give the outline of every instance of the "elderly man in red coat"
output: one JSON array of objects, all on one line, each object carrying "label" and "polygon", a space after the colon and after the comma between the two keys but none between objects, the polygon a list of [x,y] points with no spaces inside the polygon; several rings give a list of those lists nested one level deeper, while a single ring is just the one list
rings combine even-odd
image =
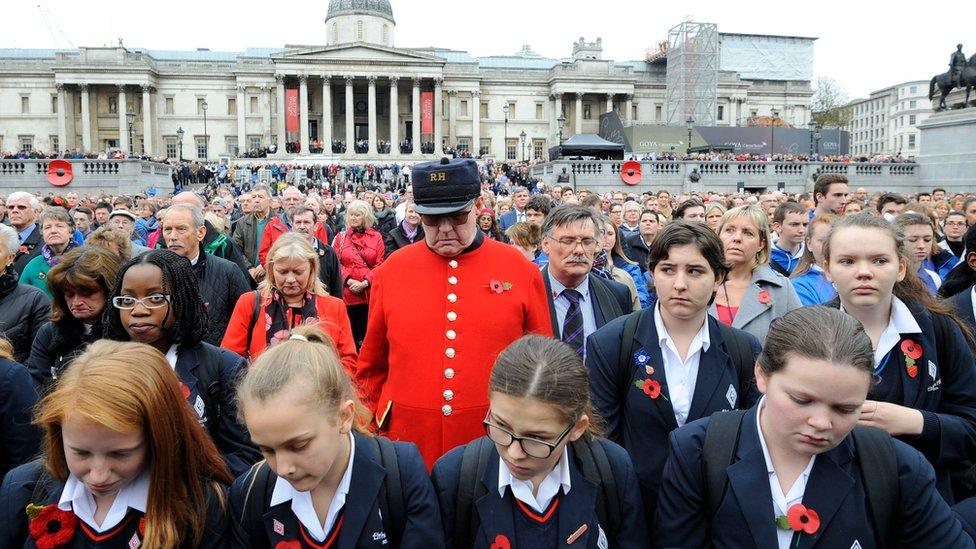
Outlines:
[{"label": "elderly man in red coat", "polygon": [[494,360],[503,348],[526,333],[553,334],[541,272],[515,248],[483,237],[477,226],[477,212],[482,206],[478,168],[473,159],[443,159],[439,162],[419,164],[412,169],[415,210],[421,214],[425,238],[398,251],[374,271],[366,338],[361,349],[356,378],[367,406],[375,412],[375,423],[383,435],[417,443],[429,469],[437,458],[453,448],[484,434],[483,421],[488,411],[488,379]]}]

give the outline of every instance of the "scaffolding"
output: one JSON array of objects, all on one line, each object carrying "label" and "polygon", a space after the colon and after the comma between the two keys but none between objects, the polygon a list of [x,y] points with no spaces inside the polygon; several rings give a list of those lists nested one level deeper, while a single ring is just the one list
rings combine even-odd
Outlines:
[{"label": "scaffolding", "polygon": [[719,36],[716,24],[685,21],[669,31],[667,54],[666,90],[667,94],[667,125],[686,125],[690,119],[694,125],[715,125],[717,110],[717,76],[719,68]]}]

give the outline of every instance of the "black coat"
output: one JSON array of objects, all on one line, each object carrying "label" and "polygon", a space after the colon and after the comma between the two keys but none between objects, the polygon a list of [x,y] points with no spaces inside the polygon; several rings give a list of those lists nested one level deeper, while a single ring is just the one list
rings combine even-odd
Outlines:
[{"label": "black coat", "polygon": [[[632,311],[632,303],[629,289],[624,285],[611,280],[607,280],[590,273],[588,273],[590,294],[593,301],[593,312],[597,330],[614,319]],[[553,301],[554,299],[547,266],[543,270],[543,278],[546,290],[554,337],[560,340],[562,331],[559,325]]]},{"label": "black coat", "polygon": [[13,263],[13,267],[17,274],[22,274],[24,269],[29,261],[40,254],[41,250],[41,246],[43,243],[40,226],[38,224],[21,245],[27,248],[27,252],[18,252]]},{"label": "black coat", "polygon": [[29,375],[21,364],[0,358],[0,442],[0,479],[4,476],[9,470],[30,460],[37,454],[41,439],[41,430],[32,426],[31,421],[33,409],[38,399],[38,395],[34,388]]},{"label": "black coat", "polygon": [[334,249],[327,244],[317,239],[317,251],[319,258],[319,279],[325,287],[329,294],[340,299],[343,299],[343,284],[340,272],[340,265],[338,257]]},{"label": "black coat", "polygon": [[638,264],[643,272],[648,272],[648,264],[649,248],[644,242],[639,233],[625,237],[622,243],[624,254],[632,261]]},{"label": "black coat", "polygon": [[23,364],[28,358],[33,340],[40,327],[47,321],[50,305],[48,298],[40,289],[19,283],[8,295],[0,298],[0,332],[13,344],[14,360]]},{"label": "black coat", "polygon": [[194,268],[199,283],[201,296],[206,305],[210,318],[210,329],[206,342],[219,346],[225,332],[233,310],[240,295],[251,290],[249,281],[236,265],[225,259],[207,254],[201,250],[199,258]]},{"label": "black coat", "polygon": [[418,227],[417,231],[413,239],[410,239],[403,230],[402,225],[399,225],[390,232],[383,235],[385,246],[385,257],[389,257],[393,252],[410,244],[424,239],[424,234],[422,228]]},{"label": "black coat", "polygon": [[45,393],[48,387],[69,364],[72,360],[83,352],[87,345],[101,337],[102,331],[100,326],[96,326],[87,335],[80,327],[61,322],[57,323],[48,321],[38,330],[32,345],[30,355],[25,364],[39,392]]}]

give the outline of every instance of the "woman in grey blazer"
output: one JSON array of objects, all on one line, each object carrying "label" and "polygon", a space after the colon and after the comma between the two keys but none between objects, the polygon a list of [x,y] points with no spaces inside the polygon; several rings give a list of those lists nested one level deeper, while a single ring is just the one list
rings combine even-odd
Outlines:
[{"label": "woman in grey blazer", "polygon": [[768,265],[770,254],[770,231],[768,217],[758,206],[746,205],[731,209],[723,215],[718,231],[725,250],[725,258],[732,268],[726,279],[719,287],[709,313],[720,321],[753,334],[760,342],[764,342],[771,322],[791,310],[800,308],[802,304],[788,279],[771,269]]}]

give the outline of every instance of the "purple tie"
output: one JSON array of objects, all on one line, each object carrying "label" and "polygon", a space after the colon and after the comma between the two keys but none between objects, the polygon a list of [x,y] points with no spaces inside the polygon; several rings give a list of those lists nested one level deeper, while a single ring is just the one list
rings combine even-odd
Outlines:
[{"label": "purple tie", "polygon": [[577,290],[571,289],[564,289],[561,295],[568,299],[569,303],[569,307],[564,322],[562,332],[562,341],[566,343],[578,354],[582,357],[584,349],[584,333],[583,318],[580,303],[582,296]]}]

